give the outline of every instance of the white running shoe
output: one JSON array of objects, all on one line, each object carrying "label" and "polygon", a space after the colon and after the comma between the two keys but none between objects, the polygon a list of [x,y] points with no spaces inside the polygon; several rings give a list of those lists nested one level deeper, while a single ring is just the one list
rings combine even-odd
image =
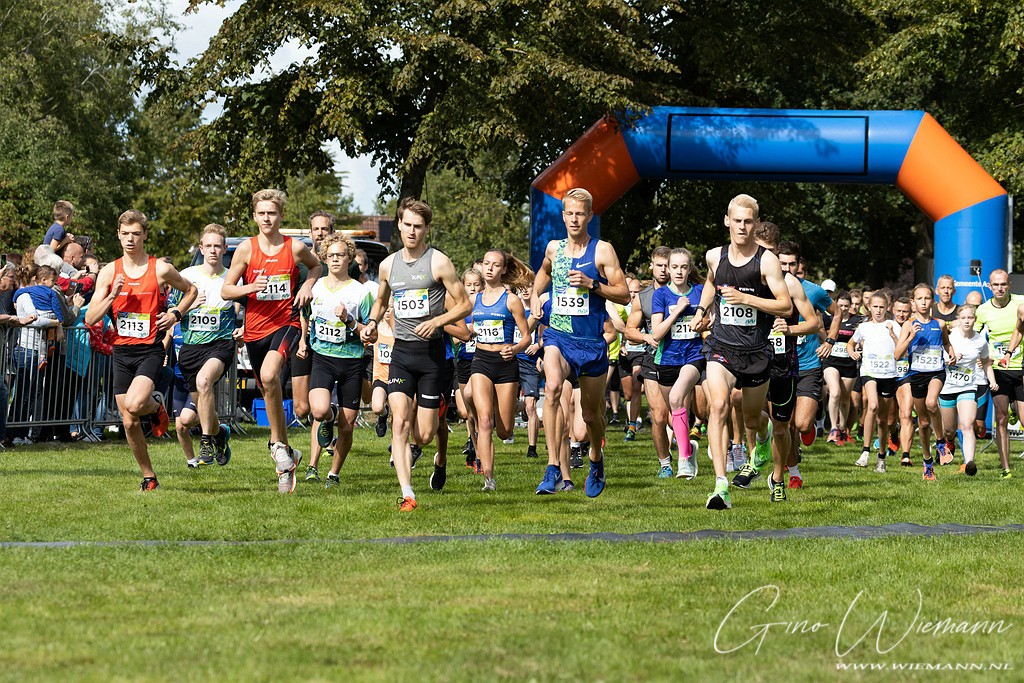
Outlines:
[{"label": "white running shoe", "polygon": [[861,467],[867,467],[869,460],[869,453],[865,451],[860,456],[855,463],[856,466]]},{"label": "white running shoe", "polygon": [[684,478],[688,480],[694,479],[698,471],[697,459],[695,455],[693,455],[689,458],[680,458],[679,460],[676,478]]}]

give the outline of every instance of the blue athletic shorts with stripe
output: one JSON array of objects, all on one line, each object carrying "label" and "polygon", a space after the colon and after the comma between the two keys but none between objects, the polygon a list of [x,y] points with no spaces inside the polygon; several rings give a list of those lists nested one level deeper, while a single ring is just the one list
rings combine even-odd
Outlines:
[{"label": "blue athletic shorts with stripe", "polygon": [[544,333],[544,345],[558,348],[566,362],[575,372],[577,376],[583,377],[604,376],[608,370],[609,364],[607,344],[601,339],[592,339],[572,337],[551,328],[547,328]]}]

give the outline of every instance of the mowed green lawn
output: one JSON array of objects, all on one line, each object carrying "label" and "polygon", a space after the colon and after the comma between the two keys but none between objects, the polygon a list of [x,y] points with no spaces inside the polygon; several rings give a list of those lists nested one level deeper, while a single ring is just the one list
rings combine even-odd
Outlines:
[{"label": "mowed green lawn", "polygon": [[[1022,478],[1000,481],[994,452],[981,455],[981,471],[973,480],[940,467],[936,483],[921,482],[920,470],[893,467],[883,476],[851,466],[859,451],[814,444],[801,467],[808,487],[771,506],[763,479],[748,491],[733,490],[734,510],[715,514],[702,508],[713,479],[705,455],[697,481],[658,480],[648,432],[631,445],[610,431],[607,491],[594,501],[577,492],[544,498],[533,495],[545,462],[525,459],[521,431],[514,446],[498,443],[498,492],[480,493],[481,480],[462,466],[463,432],[453,433],[449,480],[443,495],[428,490],[426,461],[413,472],[421,509],[401,516],[396,510],[397,484],[387,464],[386,442],[361,429],[339,490],[300,482],[294,496],[279,496],[263,429],[236,440],[230,466],[188,472],[176,443],[163,441],[152,448],[163,490],[138,494],[138,476],[124,443],[21,448],[0,455],[2,541],[296,540],[300,543],[0,548],[0,680],[768,680],[916,680],[936,673],[892,670],[893,665],[1015,667],[1005,678],[1019,678],[1024,590],[1014,568],[1021,565],[1024,534],[836,540],[708,541],[671,544],[492,540],[386,545],[358,540],[423,535],[776,528],[833,525],[1021,523]],[[998,624],[1004,633],[930,635],[927,624],[942,621]],[[889,617],[878,645],[871,635],[854,645],[886,609]],[[948,675],[984,681],[994,673],[960,671]],[[884,666],[884,670],[836,671],[852,664]],[[808,622],[787,632],[787,622]]]}]

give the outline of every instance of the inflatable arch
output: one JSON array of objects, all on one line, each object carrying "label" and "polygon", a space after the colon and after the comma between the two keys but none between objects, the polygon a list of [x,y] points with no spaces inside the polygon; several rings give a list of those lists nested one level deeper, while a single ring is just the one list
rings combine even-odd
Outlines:
[{"label": "inflatable arch", "polygon": [[585,187],[594,194],[594,218],[590,225],[591,234],[599,235],[600,215],[641,178],[676,179],[712,179],[838,183],[895,184],[934,223],[935,273],[951,273],[957,282],[959,301],[981,281],[971,270],[971,260],[980,260],[986,272],[1008,266],[1008,193],[928,114],[921,111],[829,111],[656,107],[630,128],[618,126],[614,120],[599,120],[534,181],[531,188],[531,264],[539,267],[547,241],[564,235],[560,200],[571,187]]}]

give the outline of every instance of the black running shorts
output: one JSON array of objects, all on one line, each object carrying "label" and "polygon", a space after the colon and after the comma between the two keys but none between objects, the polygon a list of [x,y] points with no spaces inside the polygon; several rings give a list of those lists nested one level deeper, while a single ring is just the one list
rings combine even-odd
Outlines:
[{"label": "black running shorts", "polygon": [[356,410],[360,407],[363,379],[362,374],[363,358],[339,358],[323,355],[313,352],[313,357],[311,365],[310,390],[319,389],[325,389],[331,392],[337,385],[337,404],[343,408]]},{"label": "black running shorts", "polygon": [[440,408],[442,395],[450,388],[451,374],[446,359],[443,339],[439,338],[426,341],[412,341],[396,340],[392,354],[392,361],[390,365],[388,389],[389,393],[400,393],[416,399],[419,408]]},{"label": "black running shorts", "polygon": [[[232,339],[222,339],[199,345],[183,345],[178,355],[178,365],[187,382],[187,386],[191,392],[197,391],[196,381],[199,372],[208,360],[214,359],[222,361],[226,372],[233,362],[236,354],[236,342]],[[223,377],[223,374],[214,380],[216,381]]]},{"label": "black running shorts", "polygon": [[150,344],[114,345],[113,350],[113,392],[115,396],[126,394],[135,377],[142,376],[152,380],[155,386],[163,367],[166,353],[162,341]]}]

